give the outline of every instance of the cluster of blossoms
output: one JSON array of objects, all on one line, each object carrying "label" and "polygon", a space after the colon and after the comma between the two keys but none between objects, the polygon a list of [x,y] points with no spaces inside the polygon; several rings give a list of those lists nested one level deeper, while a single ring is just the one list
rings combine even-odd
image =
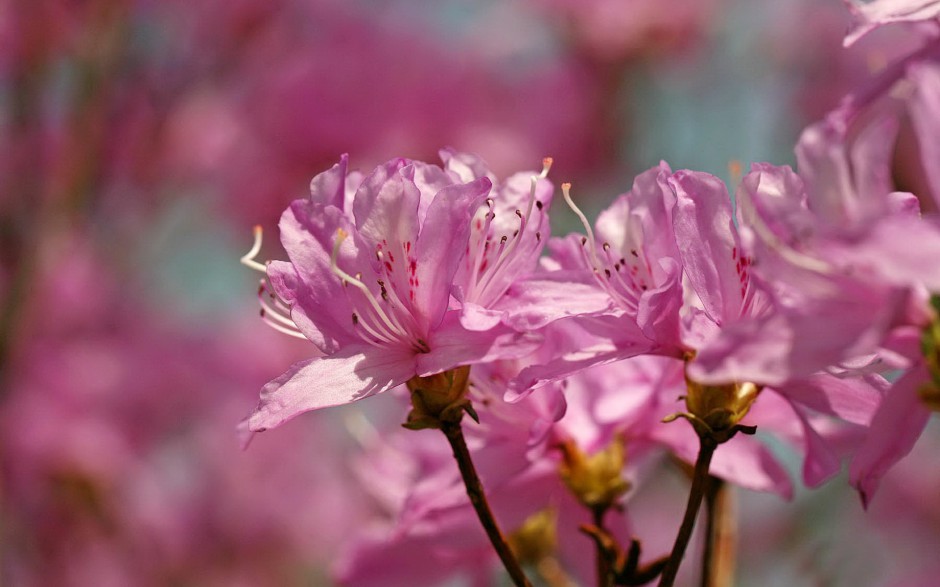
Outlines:
[{"label": "cluster of blossoms", "polygon": [[[402,387],[401,400],[411,404],[405,428],[444,430],[460,463],[461,417],[468,413],[467,444],[515,557],[552,585],[591,575],[591,557],[581,552],[597,547],[597,572],[614,584],[642,584],[660,575],[671,585],[685,546],[679,538],[670,558],[658,560],[649,529],[631,521],[623,507],[645,482],[652,462],[671,456],[695,465],[693,491],[701,499],[708,473],[731,484],[789,495],[793,489],[785,469],[766,444],[769,437],[790,444],[802,457],[803,482],[817,487],[849,464],[850,481],[868,504],[889,468],[910,451],[940,399],[940,225],[930,212],[940,207],[940,43],[937,2],[882,0],[854,7],[855,23],[847,44],[886,22],[919,21],[925,39],[918,51],[891,65],[802,135],[796,148],[798,169],[757,162],[737,183],[733,201],[721,179],[661,164],[641,174],[592,224],[574,204],[569,183],[560,193],[583,223],[584,233],[550,239],[548,215],[554,194],[546,158],[541,172],[519,173],[500,183],[478,157],[442,150],[442,166],[396,158],[365,175],[349,171],[346,157],[311,182],[311,198],[293,203],[280,219],[281,240],[290,260],[258,264],[259,238],[244,262],[266,273],[259,295],[265,320],[279,330],[312,341],[318,352],[263,388],[259,407],[242,424],[245,439],[306,411],[343,404]],[[362,477],[390,512],[385,524],[353,542],[337,571],[349,584],[415,584],[443,578],[458,568],[485,582],[493,555],[475,524],[460,478],[443,445],[403,430],[372,443]],[[892,178],[901,121],[909,124],[916,138],[923,188],[898,192]],[[395,565],[428,575],[393,577],[381,561],[408,555],[439,560],[437,565]]]}]

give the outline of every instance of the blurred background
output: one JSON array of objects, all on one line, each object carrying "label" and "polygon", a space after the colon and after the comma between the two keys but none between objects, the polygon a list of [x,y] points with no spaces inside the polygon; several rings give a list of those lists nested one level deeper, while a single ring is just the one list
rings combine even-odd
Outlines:
[{"label": "blurred background", "polygon": [[[633,176],[663,159],[675,169],[692,167],[728,178],[730,162],[793,164],[792,146],[804,126],[835,106],[841,95],[911,45],[903,33],[880,31],[845,52],[840,44],[849,18],[840,0],[440,0],[0,0],[0,525],[0,585],[331,585],[329,567],[344,539],[371,521],[377,510],[349,464],[358,445],[350,421],[401,421],[379,398],[350,408],[304,416],[240,449],[234,426],[254,408],[260,387],[312,349],[266,327],[257,316],[257,276],[237,262],[251,245],[251,226],[260,224],[267,234],[262,258],[283,258],[275,237],[278,214],[294,199],[305,196],[310,178],[348,152],[353,166],[365,170],[396,155],[436,162],[438,148],[449,146],[481,155],[499,176],[540,166],[542,156],[553,156],[552,180],[570,182],[589,217],[631,186]],[[940,535],[939,468],[935,460],[937,431],[891,476],[867,517],[842,479],[786,505],[775,497],[739,493],[742,521],[741,585],[934,585]],[[574,227],[571,215],[559,208],[552,212],[556,235]]]}]

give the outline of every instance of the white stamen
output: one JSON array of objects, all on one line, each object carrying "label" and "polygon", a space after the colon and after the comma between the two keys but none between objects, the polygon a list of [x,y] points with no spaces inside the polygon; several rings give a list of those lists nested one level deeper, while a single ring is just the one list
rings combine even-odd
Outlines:
[{"label": "white stamen", "polygon": [[267,313],[262,313],[262,320],[270,327],[277,331],[287,335],[302,339],[307,339],[299,330],[295,330],[281,325],[271,319]]},{"label": "white stamen", "polygon": [[[488,266],[482,277],[477,280],[479,265],[482,254],[478,255],[470,283],[472,288],[472,299],[479,299],[494,281],[496,277],[509,261],[513,253],[522,240],[537,199],[536,195],[538,180],[546,178],[554,160],[550,157],[544,157],[543,162],[543,167],[540,173],[531,177],[530,195],[525,213],[517,209],[516,213],[520,219],[520,226],[517,232],[511,237],[507,247],[505,241],[501,240],[498,252],[496,254],[496,261]],[[492,297],[497,297],[504,292],[499,292]],[[508,288],[509,283],[505,283],[503,289]],[[488,231],[489,225],[487,222],[486,231]]]},{"label": "white stamen", "polygon": [[597,257],[594,235],[591,226],[583,212],[575,205],[570,195],[571,183],[563,183],[561,187],[565,201],[572,210],[578,217],[584,226],[587,233],[587,242],[590,247],[590,256],[592,268],[597,270],[599,265]]},{"label": "white stamen", "polygon": [[244,265],[250,268],[266,274],[266,266],[256,261],[255,258],[261,250],[262,240],[262,228],[259,224],[253,227],[254,242],[248,253],[240,258],[240,262]]},{"label": "white stamen", "polygon": [[[262,292],[259,292],[258,300],[261,307],[264,311],[265,315],[282,324],[288,328],[297,329],[297,327],[293,320],[286,316],[278,309],[269,305],[266,301]],[[262,279],[262,288],[264,287],[264,283]]]},{"label": "white stamen", "polygon": [[[411,339],[403,327],[392,320],[381,307],[378,302],[369,289],[363,282],[348,274],[338,267],[337,262],[337,258],[340,246],[348,235],[343,229],[339,228],[331,257],[331,270],[339,277],[348,283],[359,289],[364,295],[372,307],[375,311],[375,315],[380,321],[377,325],[388,334],[391,339]],[[362,324],[362,316],[360,316],[360,324]]]}]

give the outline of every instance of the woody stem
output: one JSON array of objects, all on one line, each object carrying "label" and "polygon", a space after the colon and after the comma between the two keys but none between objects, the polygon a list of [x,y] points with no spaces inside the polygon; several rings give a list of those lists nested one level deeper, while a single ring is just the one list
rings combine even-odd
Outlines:
[{"label": "woody stem", "polygon": [[695,465],[691,488],[686,510],[669,559],[664,569],[658,587],[672,587],[676,578],[681,562],[690,539],[698,512],[706,492],[709,479],[709,469],[712,458],[717,445],[715,441],[707,436],[700,435],[700,450]]},{"label": "woody stem", "polygon": [[533,587],[524,573],[518,561],[513,554],[499,528],[487,501],[483,487],[471,458],[462,430],[460,423],[443,422],[441,428],[450,443],[471,503],[491,543],[516,587]]},{"label": "woody stem", "polygon": [[[613,577],[606,553],[603,550],[600,543],[596,543],[595,563],[597,576],[597,583],[598,587],[613,587]],[[604,520],[608,507],[606,506],[594,506],[592,510],[593,524],[598,530],[605,531],[604,524]]]}]

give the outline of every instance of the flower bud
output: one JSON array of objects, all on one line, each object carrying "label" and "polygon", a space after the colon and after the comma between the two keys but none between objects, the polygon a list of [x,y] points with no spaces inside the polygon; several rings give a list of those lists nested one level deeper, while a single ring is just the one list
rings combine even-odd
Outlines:
[{"label": "flower bud", "polygon": [[616,436],[607,447],[590,456],[586,455],[573,441],[569,440],[561,445],[564,459],[560,467],[560,474],[567,487],[583,505],[591,509],[612,507],[624,493],[629,490],[630,484],[621,476],[625,463],[625,450],[624,441],[621,436]]},{"label": "flower bud", "polygon": [[526,565],[537,565],[542,561],[555,555],[557,548],[557,511],[550,507],[539,511],[528,517],[518,529],[510,534],[508,541],[510,548],[521,564]]},{"label": "flower bud", "polygon": [[763,387],[751,382],[733,383],[715,385],[699,383],[689,378],[686,373],[687,393],[685,397],[686,406],[690,414],[706,424],[714,431],[724,431],[729,430],[739,423],[747,414],[751,406]]},{"label": "flower bud", "polygon": [[477,418],[466,396],[468,391],[470,366],[462,366],[451,370],[425,377],[413,376],[406,384],[411,393],[412,409],[409,413],[404,427],[412,429],[440,428],[442,422],[454,423],[459,422],[465,410],[476,420]]}]

